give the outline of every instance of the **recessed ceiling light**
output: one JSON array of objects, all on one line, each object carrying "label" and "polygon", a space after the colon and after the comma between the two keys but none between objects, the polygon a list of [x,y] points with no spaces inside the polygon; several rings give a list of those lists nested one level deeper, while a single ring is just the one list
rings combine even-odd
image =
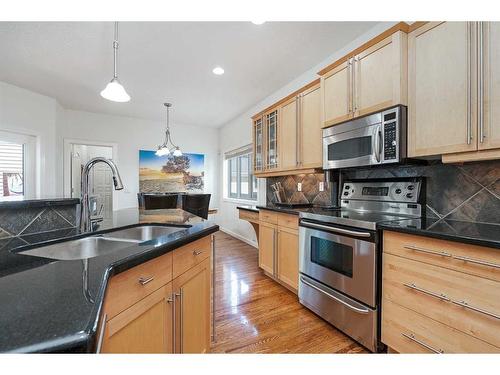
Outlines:
[{"label": "recessed ceiling light", "polygon": [[216,67],[211,71],[216,75],[223,75],[225,71],[224,70],[222,67],[218,66]]},{"label": "recessed ceiling light", "polygon": [[256,20],[258,21],[250,21],[255,25],[261,25],[267,21],[260,20]]}]

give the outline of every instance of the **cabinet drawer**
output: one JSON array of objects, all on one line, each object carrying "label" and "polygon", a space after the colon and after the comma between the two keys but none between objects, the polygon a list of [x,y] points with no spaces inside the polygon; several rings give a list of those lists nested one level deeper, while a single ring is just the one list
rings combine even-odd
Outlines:
[{"label": "cabinet drawer", "polygon": [[383,254],[383,298],[394,302],[475,337],[500,347],[500,286],[498,282],[411,260],[388,254]]},{"label": "cabinet drawer", "polygon": [[240,208],[239,213],[239,217],[240,219],[252,222],[254,222],[258,223],[259,219],[259,212],[254,212],[246,210],[241,210]]},{"label": "cabinet drawer", "polygon": [[470,274],[486,278],[500,282],[500,251],[496,249],[466,244],[450,241],[440,240],[426,237],[388,231],[384,231],[383,238],[383,249],[384,253],[388,253],[451,269]]},{"label": "cabinet drawer", "polygon": [[384,299],[382,305],[382,342],[398,352],[403,353],[430,353],[434,352],[453,353],[499,353],[500,349],[448,326],[433,320],[388,300]]},{"label": "cabinet drawer", "polygon": [[107,315],[107,320],[115,316],[143,298],[158,289],[172,280],[172,252],[166,254],[121,273],[111,278],[107,289],[104,310]]},{"label": "cabinet drawer", "polygon": [[203,238],[173,251],[173,277],[174,279],[189,269],[195,266],[204,260],[210,257],[211,247],[211,240],[210,236],[208,236]]},{"label": "cabinet drawer", "polygon": [[277,215],[277,220],[278,226],[281,226],[286,227],[292,229],[298,229],[298,217],[297,215],[287,214],[281,214],[281,213]]},{"label": "cabinet drawer", "polygon": [[267,210],[261,209],[259,212],[259,220],[262,221],[273,224],[277,224],[278,213]]}]

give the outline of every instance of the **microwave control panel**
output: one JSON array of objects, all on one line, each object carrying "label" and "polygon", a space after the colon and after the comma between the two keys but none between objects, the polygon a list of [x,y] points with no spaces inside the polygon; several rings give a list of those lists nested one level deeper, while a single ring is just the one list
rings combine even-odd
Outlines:
[{"label": "microwave control panel", "polygon": [[384,123],[384,160],[392,160],[397,159],[397,148],[398,144],[397,133],[396,122],[394,121],[392,122]]}]

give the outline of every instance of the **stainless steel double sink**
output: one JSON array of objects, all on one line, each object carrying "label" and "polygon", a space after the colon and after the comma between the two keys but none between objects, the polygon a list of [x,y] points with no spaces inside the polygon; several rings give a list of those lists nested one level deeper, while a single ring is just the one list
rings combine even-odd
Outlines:
[{"label": "stainless steel double sink", "polygon": [[122,249],[166,235],[186,229],[185,227],[174,227],[155,225],[143,225],[124,229],[118,230],[86,237],[38,247],[32,249],[16,252],[20,254],[60,260],[74,260],[91,258],[107,254]]}]

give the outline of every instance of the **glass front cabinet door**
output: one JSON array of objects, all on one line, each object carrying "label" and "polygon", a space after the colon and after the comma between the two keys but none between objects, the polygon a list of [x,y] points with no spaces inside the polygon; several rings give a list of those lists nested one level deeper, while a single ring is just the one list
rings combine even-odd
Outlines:
[{"label": "glass front cabinet door", "polygon": [[259,117],[253,120],[253,125],[254,155],[253,165],[254,167],[254,173],[259,173],[263,172],[264,168],[264,135],[263,118]]},{"label": "glass front cabinet door", "polygon": [[266,169],[270,169],[272,170],[278,168],[278,110],[276,109],[265,114],[264,118],[265,122],[266,144]]}]

